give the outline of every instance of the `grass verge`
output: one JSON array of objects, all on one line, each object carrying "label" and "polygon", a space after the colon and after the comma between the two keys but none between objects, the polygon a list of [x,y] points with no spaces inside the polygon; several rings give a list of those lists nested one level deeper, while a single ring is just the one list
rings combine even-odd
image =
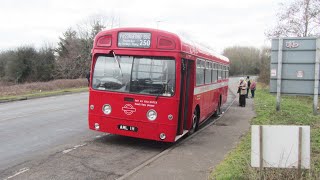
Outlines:
[{"label": "grass verge", "polygon": [[[254,101],[254,105],[257,116],[251,120],[251,124],[258,125],[310,125],[311,129],[311,170],[303,170],[303,179],[320,179],[320,115],[316,116],[313,115],[312,108],[313,101],[311,97],[286,96],[282,96],[281,111],[277,112],[275,109],[276,97],[270,94],[268,87],[263,87],[259,86]],[[247,132],[249,133],[244,137],[236,148],[232,150],[210,175],[210,179],[226,180],[241,179],[259,179],[259,173],[256,168],[251,168],[250,164],[251,142],[251,132]],[[279,169],[265,168],[264,173],[265,179],[298,179],[296,176],[296,171],[292,169]]]},{"label": "grass verge", "polygon": [[6,102],[20,100],[25,100],[34,98],[45,97],[59,95],[70,93],[84,92],[88,91],[88,87],[82,87],[80,88],[70,88],[57,90],[47,91],[38,92],[30,93],[22,95],[4,96],[0,97],[0,103],[2,102]]}]

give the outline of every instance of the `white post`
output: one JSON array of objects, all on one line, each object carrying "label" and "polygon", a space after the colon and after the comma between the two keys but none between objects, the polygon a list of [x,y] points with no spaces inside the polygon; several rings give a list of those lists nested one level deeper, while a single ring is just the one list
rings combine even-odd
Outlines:
[{"label": "white post", "polygon": [[260,174],[260,180],[264,179],[263,178],[263,127],[261,124],[259,127],[259,158]]},{"label": "white post", "polygon": [[299,131],[298,142],[298,179],[301,179],[301,168],[302,152],[302,127],[299,127]]}]

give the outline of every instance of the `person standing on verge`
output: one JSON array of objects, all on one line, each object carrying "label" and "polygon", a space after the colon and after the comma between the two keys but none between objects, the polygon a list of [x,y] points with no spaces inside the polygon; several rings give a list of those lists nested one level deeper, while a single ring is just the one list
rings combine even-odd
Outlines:
[{"label": "person standing on verge", "polygon": [[89,72],[86,74],[86,78],[88,82],[88,87],[90,84],[90,72]]},{"label": "person standing on verge", "polygon": [[240,80],[238,88],[239,88],[239,106],[245,107],[246,103],[246,99],[247,85],[246,81],[243,80],[245,79],[241,77]]},{"label": "person standing on verge", "polygon": [[250,78],[248,75],[246,79],[247,85],[247,86],[246,98],[249,98],[249,91],[251,83]]},{"label": "person standing on verge", "polygon": [[252,97],[251,95],[251,97],[254,98],[256,88],[256,84],[255,80],[252,80],[250,87]]}]

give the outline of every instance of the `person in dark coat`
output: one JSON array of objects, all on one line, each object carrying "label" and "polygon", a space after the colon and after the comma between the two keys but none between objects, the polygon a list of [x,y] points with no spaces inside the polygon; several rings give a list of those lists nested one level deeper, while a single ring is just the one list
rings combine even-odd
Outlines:
[{"label": "person in dark coat", "polygon": [[248,75],[246,79],[247,85],[246,99],[247,98],[249,98],[249,93],[251,82],[250,78]]},{"label": "person in dark coat", "polygon": [[88,87],[90,84],[90,72],[89,72],[86,74],[86,78],[88,82]]}]

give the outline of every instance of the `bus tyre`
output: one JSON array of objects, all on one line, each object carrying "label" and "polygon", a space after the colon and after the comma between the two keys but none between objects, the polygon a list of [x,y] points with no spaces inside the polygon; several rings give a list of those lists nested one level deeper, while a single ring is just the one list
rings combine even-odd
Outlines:
[{"label": "bus tyre", "polygon": [[190,130],[189,131],[188,135],[190,135],[197,131],[198,125],[198,121],[197,110],[195,109],[193,114],[192,117],[192,126]]},{"label": "bus tyre", "polygon": [[219,100],[218,106],[214,114],[214,117],[218,117],[221,113],[221,101]]}]

